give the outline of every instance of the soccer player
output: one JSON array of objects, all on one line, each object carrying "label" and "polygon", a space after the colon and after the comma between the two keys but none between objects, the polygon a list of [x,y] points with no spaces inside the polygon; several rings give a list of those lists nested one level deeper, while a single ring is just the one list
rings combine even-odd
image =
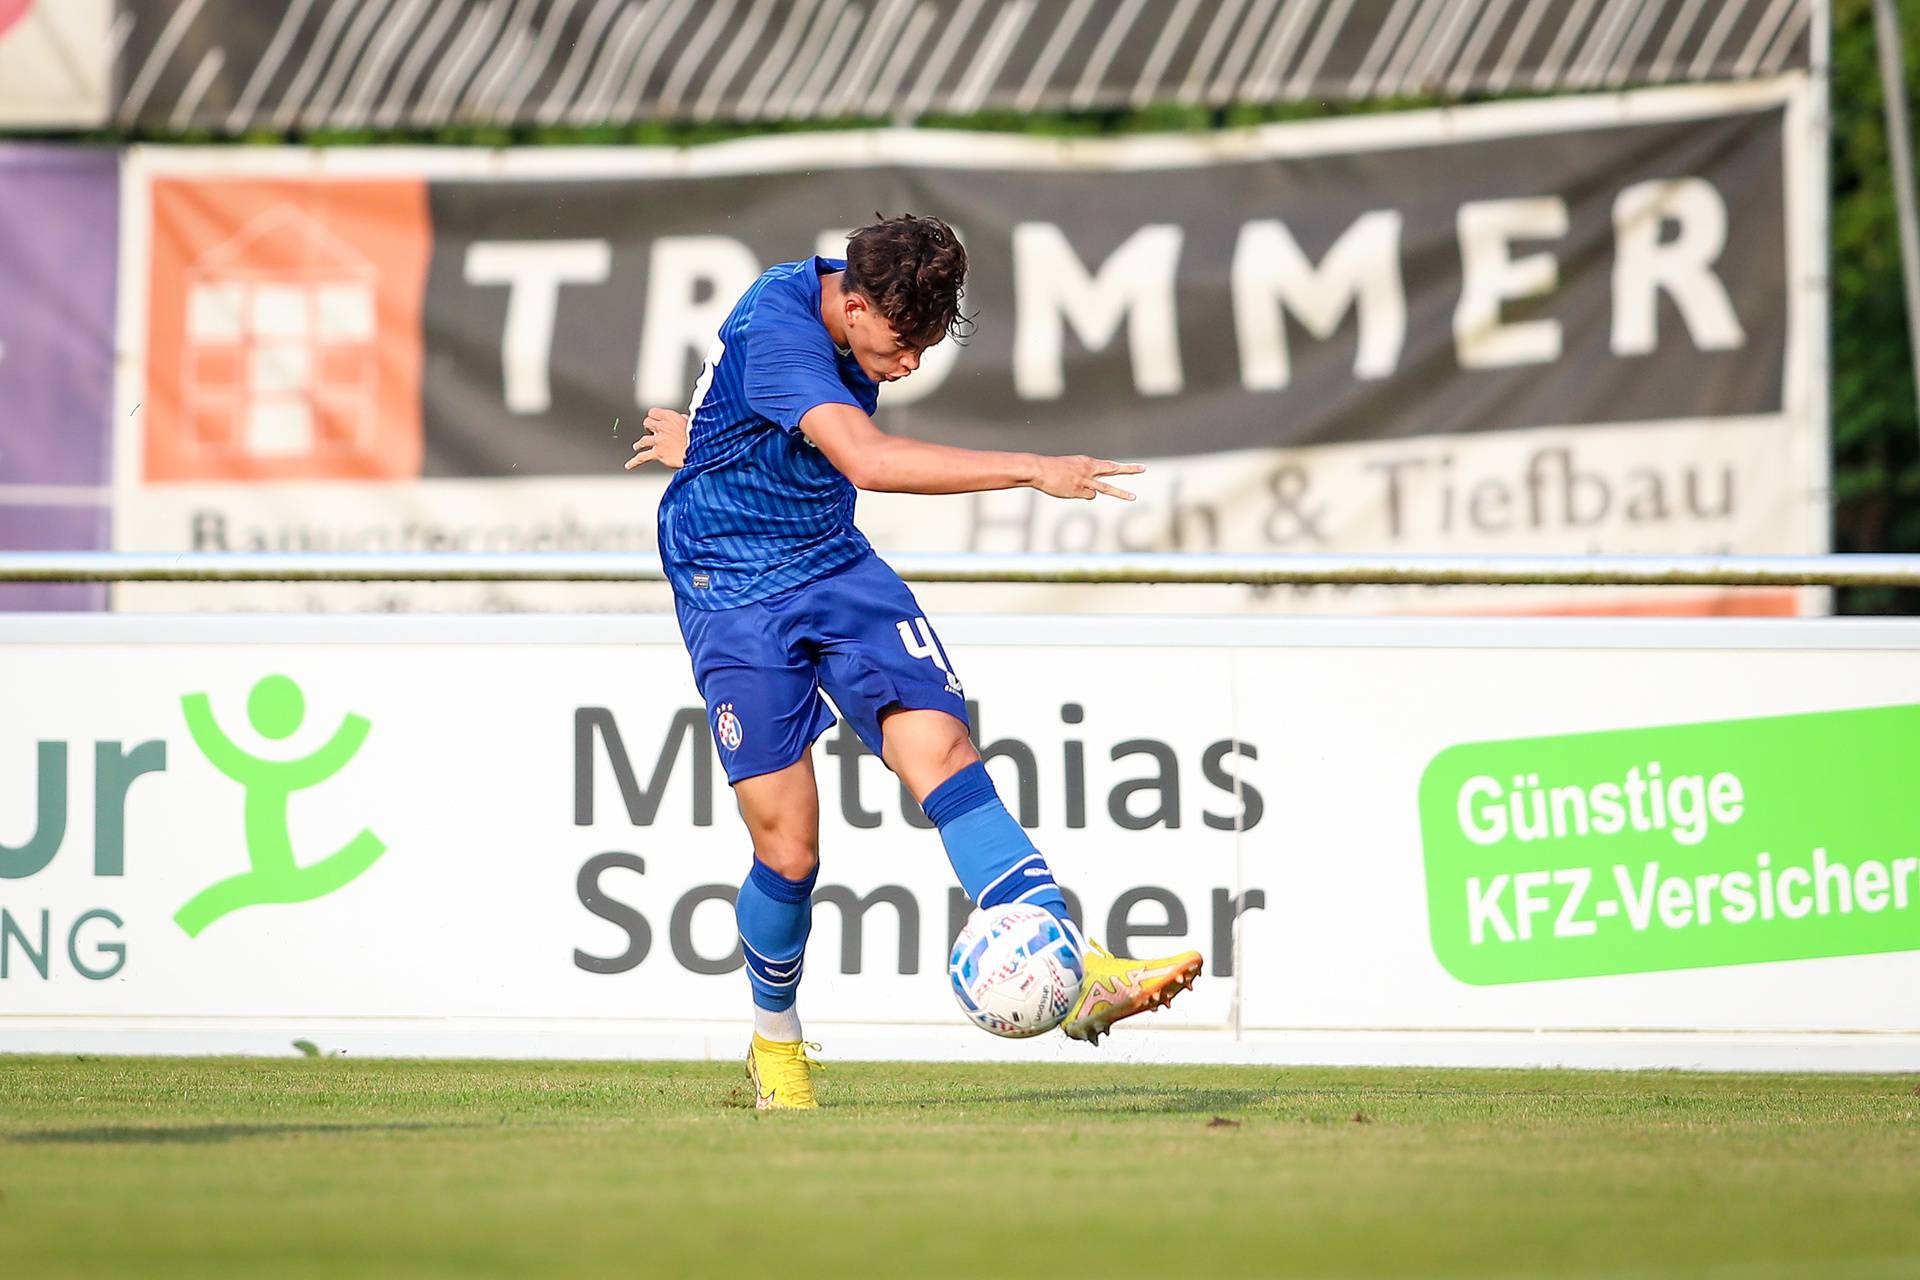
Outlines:
[{"label": "soccer player", "polygon": [[1045,859],[1004,806],[969,735],[963,685],[913,595],[852,523],[857,490],[951,495],[1028,486],[1061,499],[1133,498],[1107,481],[1144,468],[1100,459],[966,450],[886,434],[872,422],[880,384],[910,376],[927,350],[966,324],[959,307],[968,257],[949,225],[936,218],[902,215],[862,228],[851,237],[846,260],[812,257],[771,267],[746,291],[720,328],[695,387],[688,417],[654,408],[627,468],[655,460],[676,469],[658,508],[659,543],[681,627],[722,760],[753,842],[754,859],[737,897],[736,916],[756,1013],[747,1069],[761,1110],[817,1106],[796,1002],[818,868],[819,806],[810,745],[836,721],[822,694],[908,788],[935,824],[960,883],[978,907],[1030,902],[1054,914],[1081,954],[1087,979],[1062,1028],[1069,1037],[1095,1043],[1115,1022],[1166,1003],[1202,971],[1198,952],[1154,960],[1127,960],[1084,942]]}]

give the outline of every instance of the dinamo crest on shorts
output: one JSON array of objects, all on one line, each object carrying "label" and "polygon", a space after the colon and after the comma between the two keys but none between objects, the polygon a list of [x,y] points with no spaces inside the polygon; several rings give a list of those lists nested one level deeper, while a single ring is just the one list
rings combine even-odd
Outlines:
[{"label": "dinamo crest on shorts", "polygon": [[742,723],[734,711],[731,704],[721,704],[717,710],[715,725],[716,740],[724,748],[730,751],[738,750],[743,740],[744,734]]}]

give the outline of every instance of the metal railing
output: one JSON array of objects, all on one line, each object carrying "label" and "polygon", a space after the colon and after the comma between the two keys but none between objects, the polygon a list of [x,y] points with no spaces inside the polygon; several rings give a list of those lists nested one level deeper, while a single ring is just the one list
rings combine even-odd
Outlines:
[{"label": "metal railing", "polygon": [[[885,557],[904,579],[920,583],[1474,586],[1494,585],[1768,587],[1920,586],[1920,555],[1714,556],[1400,556],[1148,554],[905,554]],[[658,557],[636,553],[280,553],[0,552],[0,582],[66,583],[187,582],[665,582]]]}]

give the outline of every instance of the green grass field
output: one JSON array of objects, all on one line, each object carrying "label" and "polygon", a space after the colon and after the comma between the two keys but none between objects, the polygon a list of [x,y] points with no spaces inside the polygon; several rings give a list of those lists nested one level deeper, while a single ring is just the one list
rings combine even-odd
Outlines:
[{"label": "green grass field", "polygon": [[1920,1087],[1913,1078],[1198,1067],[833,1064],[819,1083],[830,1110],[758,1116],[734,1064],[0,1058],[0,1276],[435,1275],[846,1277],[909,1273],[946,1276],[1493,1275],[1848,1277],[1920,1275]]}]

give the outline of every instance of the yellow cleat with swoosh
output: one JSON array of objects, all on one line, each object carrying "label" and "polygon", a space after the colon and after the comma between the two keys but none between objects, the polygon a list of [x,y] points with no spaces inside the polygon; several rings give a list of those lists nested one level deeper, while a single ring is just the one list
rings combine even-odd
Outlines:
[{"label": "yellow cleat with swoosh", "polygon": [[818,1050],[819,1046],[805,1041],[787,1042],[769,1041],[755,1032],[747,1058],[747,1074],[754,1087],[756,1110],[817,1109],[819,1105],[813,1091],[811,1073],[825,1068],[807,1054],[808,1048]]},{"label": "yellow cleat with swoosh", "polygon": [[1120,1020],[1167,1005],[1177,994],[1191,987],[1204,969],[1201,954],[1191,951],[1167,958],[1139,960],[1116,956],[1096,944],[1090,942],[1084,960],[1086,974],[1077,1003],[1061,1026],[1070,1038],[1095,1043]]}]

